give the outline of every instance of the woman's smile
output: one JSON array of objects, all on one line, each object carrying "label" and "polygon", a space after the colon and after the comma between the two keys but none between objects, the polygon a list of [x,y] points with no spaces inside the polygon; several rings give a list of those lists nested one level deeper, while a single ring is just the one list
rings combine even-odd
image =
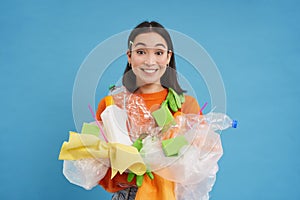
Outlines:
[{"label": "woman's smile", "polygon": [[140,70],[141,70],[147,74],[152,75],[160,69],[157,68],[140,68]]}]

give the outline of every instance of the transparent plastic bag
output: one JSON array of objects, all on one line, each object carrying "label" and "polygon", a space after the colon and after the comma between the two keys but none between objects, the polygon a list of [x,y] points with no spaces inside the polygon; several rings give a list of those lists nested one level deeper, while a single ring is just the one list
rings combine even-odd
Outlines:
[{"label": "transparent plastic bag", "polygon": [[209,198],[209,192],[211,191],[216,179],[216,174],[218,170],[218,165],[215,166],[215,167],[211,169],[210,173],[200,182],[195,184],[191,184],[185,185],[178,183],[176,184],[175,189],[176,199],[179,200],[208,200]]},{"label": "transparent plastic bag", "polygon": [[[211,144],[202,143],[202,146],[188,145],[182,147],[178,155],[173,157],[166,157],[162,149],[159,141],[145,141],[144,146],[141,151],[143,158],[149,169],[164,178],[168,180],[184,184],[195,184],[201,181],[206,178],[209,173],[211,169],[215,167],[223,152],[219,142],[212,139],[210,134],[207,139]],[[151,138],[147,138],[147,140],[151,140]],[[218,138],[217,136],[212,136],[213,137]]]},{"label": "transparent plastic bag", "polygon": [[[220,136],[219,134],[211,130],[209,125],[205,122],[203,117],[198,115],[190,114],[176,117],[176,123],[170,125],[163,130],[163,137],[153,137],[149,136],[143,140],[143,147],[141,151],[143,158],[149,169],[158,175],[166,179],[176,183],[175,192],[177,200],[209,200],[209,192],[211,191],[216,179],[216,174],[218,170],[218,161],[221,157],[223,153]],[[188,142],[188,145],[183,146],[180,150],[177,156],[166,157],[162,149],[161,140],[183,135]]]},{"label": "transparent plastic bag", "polygon": [[64,176],[72,183],[76,185],[80,186],[86,189],[87,190],[89,190],[96,186],[101,179],[105,176],[109,167],[109,159],[83,159],[81,160],[64,160],[63,171]]}]

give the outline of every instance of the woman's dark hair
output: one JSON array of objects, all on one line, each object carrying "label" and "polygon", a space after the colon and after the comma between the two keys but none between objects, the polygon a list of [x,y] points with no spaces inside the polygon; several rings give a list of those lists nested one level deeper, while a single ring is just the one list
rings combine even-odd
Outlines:
[{"label": "woman's dark hair", "polygon": [[[159,35],[163,37],[167,44],[168,48],[168,50],[172,50],[172,54],[169,65],[160,80],[163,87],[168,88],[172,88],[179,94],[181,94],[186,91],[181,88],[178,82],[177,75],[175,60],[175,58],[172,41],[170,36],[166,29],[160,24],[154,21],[150,22],[145,21],[136,26],[131,32],[128,39],[128,48],[130,52],[132,43],[136,37],[140,34],[152,32],[158,33]],[[130,64],[127,61],[127,65],[123,75],[122,83],[130,92],[134,92],[138,89],[136,83],[136,77],[131,68]]]}]

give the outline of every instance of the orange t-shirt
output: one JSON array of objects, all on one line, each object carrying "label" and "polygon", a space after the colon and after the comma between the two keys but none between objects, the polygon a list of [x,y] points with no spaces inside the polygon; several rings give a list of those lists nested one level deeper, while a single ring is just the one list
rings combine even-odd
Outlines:
[{"label": "orange t-shirt", "polygon": [[[127,173],[119,174],[119,173],[111,180],[111,169],[109,169],[107,173],[103,179],[99,183],[106,191],[111,192],[116,192],[135,185],[135,178],[130,184],[127,180]],[[145,104],[148,110],[152,112],[158,108],[166,98],[168,93],[168,88],[161,91],[149,94],[133,94],[139,96],[143,98]],[[200,107],[195,98],[187,95],[185,97],[185,101],[182,105],[181,112],[187,114],[198,114],[200,111]],[[98,105],[97,113],[96,114],[97,120],[101,120],[100,116],[106,107],[105,99],[103,98]],[[162,178],[154,174],[156,181],[165,184],[173,184],[173,183]],[[143,181],[152,182],[146,175]],[[150,199],[156,199],[152,197],[154,196],[149,196]],[[143,192],[147,191],[146,188]],[[141,188],[137,191],[139,192]]]}]

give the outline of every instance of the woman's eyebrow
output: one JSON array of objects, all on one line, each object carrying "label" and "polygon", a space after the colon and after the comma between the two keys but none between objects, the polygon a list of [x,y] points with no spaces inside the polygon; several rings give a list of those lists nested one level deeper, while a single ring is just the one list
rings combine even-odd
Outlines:
[{"label": "woman's eyebrow", "polygon": [[155,47],[160,46],[164,48],[166,48],[164,44],[160,43],[159,43],[155,45]]},{"label": "woman's eyebrow", "polygon": [[[144,47],[148,46],[144,43],[140,42],[139,42],[136,44],[135,45],[136,48],[138,45],[146,46]],[[160,46],[164,48],[166,48],[164,44],[160,43],[157,44],[153,47],[157,47]]]},{"label": "woman's eyebrow", "polygon": [[146,46],[146,44],[141,42],[137,42],[139,43],[135,44],[135,47],[139,45]]}]

